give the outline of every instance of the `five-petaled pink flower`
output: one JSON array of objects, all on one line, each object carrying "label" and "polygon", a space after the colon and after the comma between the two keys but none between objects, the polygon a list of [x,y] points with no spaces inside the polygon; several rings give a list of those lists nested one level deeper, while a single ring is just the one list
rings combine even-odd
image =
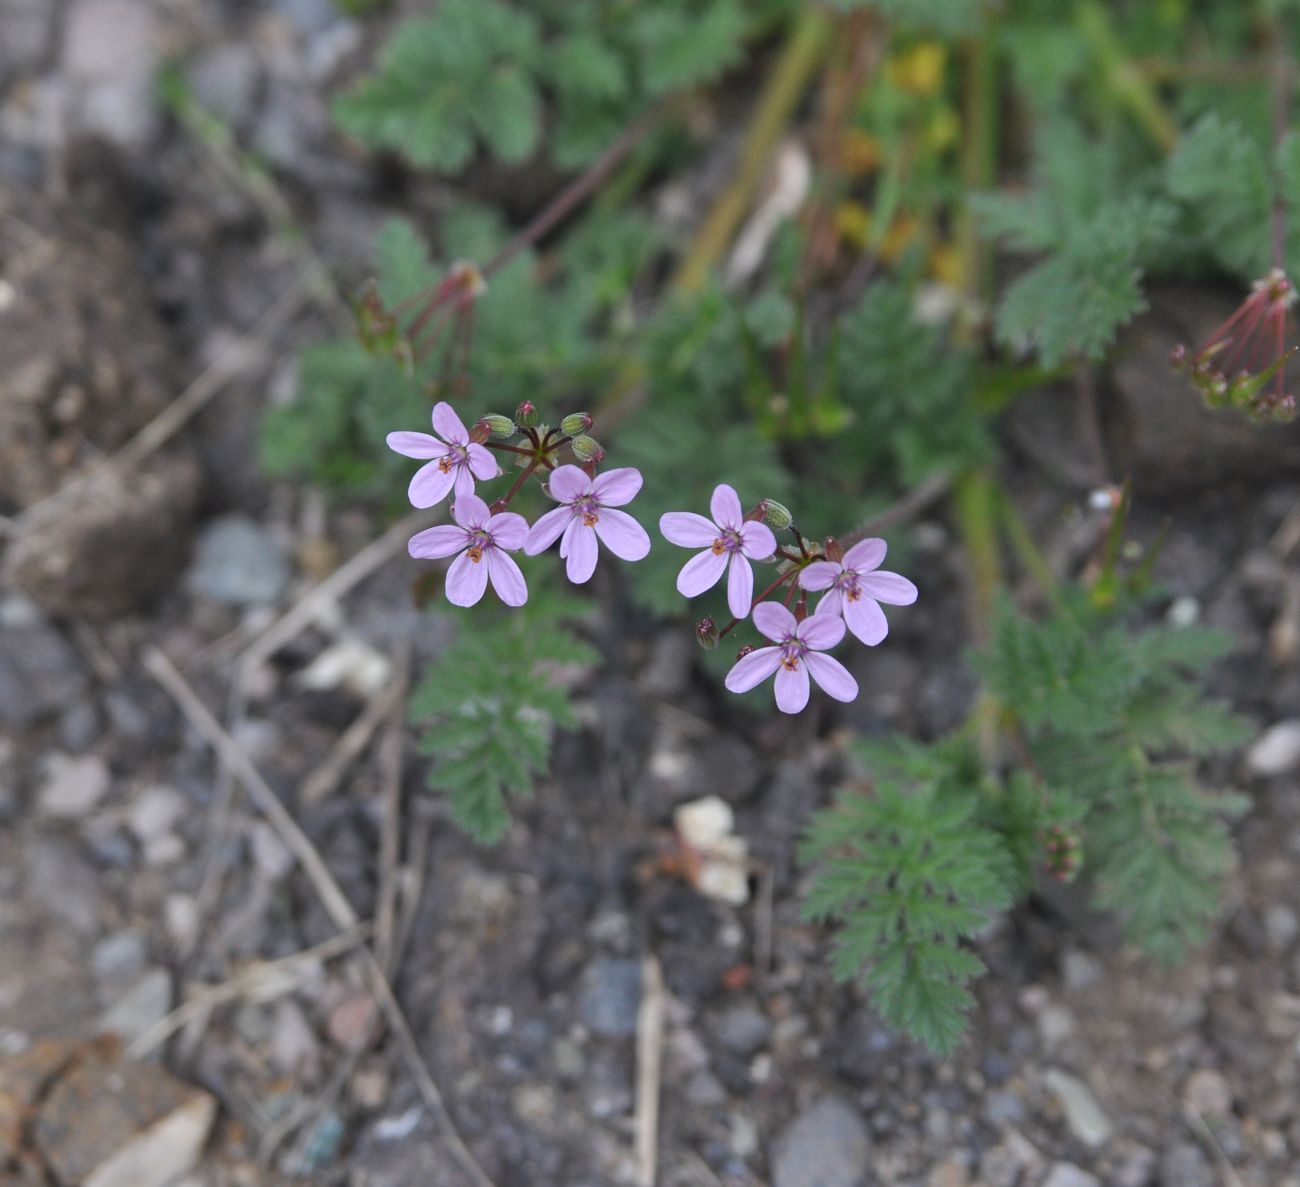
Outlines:
[{"label": "five-petaled pink flower", "polygon": [[566,570],[569,580],[576,584],[586,583],[593,573],[598,556],[597,537],[612,552],[623,560],[636,561],[643,559],[650,551],[650,540],[642,526],[628,514],[616,509],[631,501],[640,490],[643,480],[639,470],[630,467],[609,470],[593,479],[577,465],[558,466],[550,475],[546,489],[550,496],[562,505],[539,518],[528,533],[524,548],[526,555],[537,555],[560,538],[560,556],[566,559]]},{"label": "five-petaled pink flower", "polygon": [[806,591],[828,590],[817,606],[815,618],[825,615],[842,616],[850,631],[865,644],[874,646],[884,639],[888,631],[888,623],[880,604],[909,605],[917,601],[918,591],[914,583],[899,574],[877,570],[886,555],[887,545],[883,539],[869,538],[857,543],[844,554],[842,562],[821,561],[810,564],[799,574],[799,583]]},{"label": "five-petaled pink flower", "polygon": [[406,457],[431,460],[414,474],[408,489],[409,500],[415,508],[428,508],[438,504],[454,487],[457,498],[474,492],[474,479],[482,481],[498,476],[501,472],[491,452],[481,444],[472,443],[464,424],[446,401],[435,404],[431,420],[438,436],[408,431],[391,432],[386,438],[389,448]]},{"label": "five-petaled pink flower", "polygon": [[806,705],[810,695],[810,677],[833,698],[847,702],[856,698],[859,690],[855,679],[836,659],[820,653],[840,643],[845,633],[844,621],[832,615],[814,615],[798,622],[790,610],[778,603],[764,602],[754,608],[753,621],[760,631],[776,645],[753,650],[737,662],[726,676],[725,685],[731,692],[744,693],[775,674],[775,696],[777,707],[787,714],[799,713]]},{"label": "five-petaled pink flower", "polygon": [[705,549],[686,563],[677,578],[677,589],[685,597],[695,597],[713,587],[728,569],[728,607],[735,618],[745,618],[750,612],[753,594],[753,573],[749,561],[770,559],[776,551],[776,540],[769,526],[757,521],[746,521],[738,493],[728,484],[720,484],[714,490],[710,506],[712,520],[690,512],[676,512],[663,515],[660,520],[660,532],[672,543],[680,546]]},{"label": "five-petaled pink flower", "polygon": [[456,606],[467,607],[476,604],[483,596],[489,579],[502,602],[511,607],[523,606],[528,596],[526,582],[517,564],[507,553],[522,547],[529,527],[521,515],[509,511],[492,514],[484,500],[472,493],[457,495],[452,506],[454,524],[436,526],[417,533],[409,542],[410,556],[434,560],[460,552],[449,568],[445,584],[446,599]]}]

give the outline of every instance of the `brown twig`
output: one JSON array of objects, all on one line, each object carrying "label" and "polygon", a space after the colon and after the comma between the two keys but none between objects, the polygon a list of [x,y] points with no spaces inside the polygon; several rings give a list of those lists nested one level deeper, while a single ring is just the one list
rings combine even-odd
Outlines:
[{"label": "brown twig", "polygon": [[[347,930],[359,925],[359,917],[309,839],[256,768],[165,655],[152,645],[144,652],[143,663],[147,671],[170,694],[191,724],[217,753],[224,755],[233,773],[298,862],[335,926]],[[455,1160],[477,1187],[496,1187],[459,1134],[441,1092],[418,1047],[410,1027],[386,977],[370,949],[362,947],[359,954],[369,985],[396,1039],[426,1107],[439,1119]]]},{"label": "brown twig", "polygon": [[327,755],[302,783],[299,798],[300,806],[307,807],[318,804],[333,794],[350,768],[363,754],[382,725],[392,716],[395,706],[400,706],[406,691],[400,682],[394,681],[372,698],[338,739]]},{"label": "brown twig", "polygon": [[657,957],[650,955],[644,959],[642,967],[642,996],[637,1018],[636,1035],[636,1090],[634,1114],[634,1141],[637,1187],[653,1187],[656,1182],[660,1095],[662,1079],[662,1050],[665,1008],[665,994],[661,970]]},{"label": "brown twig", "polygon": [[379,755],[383,786],[383,801],[380,825],[379,886],[376,911],[375,956],[388,977],[394,976],[397,933],[397,911],[401,849],[402,782],[404,764],[406,696],[409,685],[411,651],[409,640],[399,654],[393,686],[394,695],[389,712],[389,725]]}]

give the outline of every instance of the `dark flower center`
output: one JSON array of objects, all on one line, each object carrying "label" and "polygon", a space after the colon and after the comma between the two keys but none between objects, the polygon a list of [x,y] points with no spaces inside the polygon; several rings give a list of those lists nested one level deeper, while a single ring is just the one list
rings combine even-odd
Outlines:
[{"label": "dark flower center", "polygon": [[725,553],[734,553],[740,550],[743,542],[739,533],[731,530],[723,530],[722,534],[714,540],[711,546],[711,550],[714,555],[721,555]]}]

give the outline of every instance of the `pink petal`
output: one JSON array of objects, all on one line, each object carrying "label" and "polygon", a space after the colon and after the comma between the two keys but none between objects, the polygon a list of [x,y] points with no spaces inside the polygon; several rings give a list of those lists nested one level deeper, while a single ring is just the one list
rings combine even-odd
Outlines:
[{"label": "pink petal", "polygon": [[740,660],[730,669],[725,680],[725,688],[734,693],[744,693],[755,687],[771,676],[781,665],[781,649],[777,647],[765,647],[754,650]]},{"label": "pink petal", "polygon": [[758,630],[768,638],[778,642],[794,634],[797,624],[791,611],[779,603],[766,601],[753,608],[753,621]]},{"label": "pink petal", "polygon": [[432,423],[437,434],[446,441],[453,444],[466,445],[469,441],[469,435],[463,423],[449,403],[442,401],[435,405],[432,415]]},{"label": "pink petal", "polygon": [[534,523],[527,536],[524,546],[525,554],[531,556],[536,555],[546,550],[559,538],[575,517],[572,508],[565,505],[544,514]]},{"label": "pink petal", "polygon": [[452,506],[453,520],[463,528],[476,531],[481,529],[488,523],[490,516],[489,508],[482,498],[475,494],[471,491],[467,493],[458,492]]},{"label": "pink petal", "polygon": [[882,538],[867,538],[849,548],[843,558],[843,565],[845,569],[863,573],[876,569],[883,560],[887,551],[887,544]]},{"label": "pink petal", "polygon": [[466,533],[463,528],[453,525],[439,525],[422,531],[413,536],[408,543],[408,551],[412,557],[422,559],[440,559],[451,555],[466,546]]},{"label": "pink petal", "polygon": [[888,632],[888,624],[885,614],[874,599],[864,596],[854,600],[845,598],[843,605],[843,620],[857,639],[869,646],[875,646],[885,638]]},{"label": "pink petal", "polygon": [[455,479],[454,488],[457,499],[467,495],[472,495],[474,491],[474,477],[469,467],[463,463],[459,463],[454,467]]},{"label": "pink petal", "polygon": [[844,702],[849,702],[857,698],[859,690],[856,680],[839,661],[832,657],[821,653],[814,652],[806,655],[805,660],[812,678],[822,690],[835,699]]},{"label": "pink petal", "polygon": [[842,614],[843,606],[843,595],[841,590],[835,588],[826,593],[817,605],[814,616],[825,614],[838,616]]},{"label": "pink petal", "polygon": [[499,476],[501,471],[496,459],[490,450],[481,444],[473,443],[467,447],[469,469],[478,480],[485,481]]},{"label": "pink petal", "polygon": [[735,531],[740,529],[743,519],[743,509],[738,494],[729,484],[719,484],[715,489],[711,498],[710,509],[713,519],[719,526]]},{"label": "pink petal", "polygon": [[597,539],[595,529],[585,525],[579,518],[575,518],[566,531],[562,551],[567,544],[566,571],[569,580],[575,584],[582,584],[588,581],[594,572],[598,555]]},{"label": "pink petal", "polygon": [[650,539],[644,528],[631,516],[619,510],[602,506],[598,514],[594,530],[606,547],[618,557],[626,561],[640,561],[649,553],[651,545]]},{"label": "pink petal", "polygon": [[733,616],[737,618],[744,618],[748,616],[752,605],[754,583],[752,570],[748,561],[742,555],[732,554],[730,561],[727,592],[728,606]]},{"label": "pink petal", "polygon": [[798,580],[802,589],[815,591],[830,588],[842,571],[842,567],[839,563],[824,561],[818,561],[809,565],[800,572]]},{"label": "pink petal", "polygon": [[551,472],[547,484],[547,489],[550,497],[559,502],[571,502],[580,497],[591,492],[592,481],[585,472],[575,465],[561,465]]},{"label": "pink petal", "polygon": [[501,512],[491,516],[486,525],[496,548],[514,552],[523,546],[528,534],[528,525],[523,516],[512,512]]},{"label": "pink petal", "polygon": [[389,448],[403,456],[422,459],[443,457],[447,451],[447,445],[428,434],[406,431],[388,433],[386,440]]},{"label": "pink petal", "polygon": [[748,557],[754,560],[766,560],[774,555],[777,546],[776,537],[767,525],[756,521],[749,521],[744,523],[740,529],[742,544],[741,551]]},{"label": "pink petal", "polygon": [[835,646],[843,639],[845,632],[845,623],[838,615],[814,613],[798,624],[796,631],[798,637],[809,649],[824,650]]},{"label": "pink petal", "polygon": [[879,601],[893,605],[911,605],[918,599],[918,589],[912,581],[896,573],[885,571],[876,571],[859,578],[859,584],[862,592]]},{"label": "pink petal", "polygon": [[456,480],[456,471],[454,467],[445,471],[441,469],[438,461],[431,461],[420,468],[412,478],[408,487],[408,499],[415,508],[429,508],[439,503],[450,491]]},{"label": "pink petal", "polygon": [[486,552],[486,563],[488,575],[494,589],[504,604],[513,607],[521,606],[527,601],[528,593],[526,582],[518,565],[509,555],[496,548],[489,548]]},{"label": "pink petal", "polygon": [[790,714],[798,713],[804,709],[808,702],[810,694],[810,684],[808,670],[803,662],[798,662],[793,668],[781,667],[776,674],[775,687],[776,706],[783,712]]},{"label": "pink petal", "polygon": [[679,593],[688,598],[696,597],[714,586],[721,577],[728,563],[728,559],[725,553],[714,554],[710,549],[699,553],[688,561],[678,575],[676,586]]},{"label": "pink petal", "polygon": [[475,562],[467,551],[461,553],[452,563],[448,571],[445,584],[445,593],[448,601],[454,605],[464,607],[472,606],[480,600],[485,592],[487,580],[487,566],[481,558]]},{"label": "pink petal", "polygon": [[665,539],[676,545],[692,548],[708,548],[720,535],[720,531],[713,522],[698,514],[686,512],[665,513],[660,520],[660,530]]},{"label": "pink petal", "polygon": [[602,506],[611,507],[623,506],[634,498],[642,487],[643,479],[639,470],[630,466],[607,471],[597,476],[592,484],[592,488]]}]

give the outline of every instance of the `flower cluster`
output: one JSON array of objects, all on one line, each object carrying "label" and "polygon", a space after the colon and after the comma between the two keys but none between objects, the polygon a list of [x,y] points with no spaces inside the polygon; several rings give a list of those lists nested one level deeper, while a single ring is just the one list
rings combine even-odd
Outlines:
[{"label": "flower cluster", "polygon": [[1280,268],[1274,268],[1263,278],[1254,282],[1249,296],[1194,355],[1182,344],[1172,351],[1171,362],[1175,368],[1185,373],[1212,407],[1240,407],[1260,420],[1291,420],[1296,414],[1296,398],[1286,387],[1285,368],[1300,348],[1286,346],[1287,323],[1290,310],[1297,300],[1294,286]]},{"label": "flower cluster", "polygon": [[[793,524],[789,509],[765,499],[746,514],[736,490],[722,483],[712,493],[710,517],[679,511],[661,516],[660,531],[670,543],[699,550],[680,571],[676,587],[684,596],[694,597],[712,588],[727,574],[727,601],[733,619],[721,629],[708,617],[696,626],[697,639],[709,648],[752,614],[753,623],[769,644],[743,647],[725,682],[728,690],[742,694],[773,676],[776,705],[785,713],[799,713],[809,702],[812,682],[836,700],[851,701],[859,694],[856,681],[839,661],[824,653],[841,642],[847,631],[869,647],[882,642],[889,629],[881,604],[908,605],[916,601],[917,587],[905,577],[878,569],[887,554],[884,540],[865,537],[846,550],[834,539],[821,546],[806,539]],[[755,598],[752,562],[776,565],[776,577]],[[772,526],[792,536],[788,547],[779,544]],[[810,592],[822,594],[811,616],[806,609]],[[765,601],[787,585],[783,603]]]},{"label": "flower cluster", "polygon": [[[622,560],[637,561],[649,554],[650,540],[642,525],[621,509],[639,493],[643,477],[634,467],[596,473],[605,451],[587,433],[593,421],[583,412],[566,417],[557,429],[538,424],[533,404],[521,404],[514,419],[499,415],[485,416],[470,430],[447,402],[438,402],[432,413],[434,435],[404,430],[388,434],[387,445],[401,455],[426,462],[411,479],[407,496],[416,508],[432,508],[452,493],[452,524],[436,526],[416,534],[408,545],[412,557],[439,560],[454,555],[444,588],[448,601],[457,606],[474,606],[490,584],[505,605],[518,608],[528,600],[526,579],[510,553],[521,550],[530,557],[546,551],[558,540],[570,582],[587,583],[596,568],[600,544]],[[531,476],[539,479],[545,491],[559,506],[541,516],[533,525],[507,507]],[[512,458],[521,471],[510,488],[490,505],[476,491],[476,484],[504,476],[493,451]],[[559,461],[566,447],[575,462]]]},{"label": "flower cluster", "polygon": [[[505,606],[521,607],[529,598],[526,580],[512,553],[536,556],[557,544],[569,581],[581,585],[592,578],[602,546],[621,560],[636,562],[648,556],[652,542],[642,525],[624,510],[642,488],[642,474],[630,466],[597,472],[606,452],[588,433],[593,419],[583,412],[565,417],[557,429],[540,425],[532,403],[521,404],[514,417],[486,415],[469,430],[449,404],[440,401],[433,410],[433,434],[405,431],[389,433],[387,445],[397,453],[423,462],[410,481],[408,496],[415,507],[430,508],[452,494],[452,523],[429,528],[410,539],[409,554],[422,559],[452,558],[444,588],[452,605],[471,606],[480,601],[490,584]],[[856,680],[840,662],[828,654],[849,633],[870,647],[885,639],[889,627],[881,605],[909,605],[917,599],[917,588],[908,578],[879,569],[887,553],[884,540],[864,537],[847,549],[831,538],[822,545],[804,538],[784,506],[765,499],[746,512],[737,491],[724,482],[713,490],[708,516],[686,511],[663,514],[659,528],[667,542],[696,551],[679,572],[676,589],[688,599],[704,594],[725,578],[730,621],[720,629],[707,617],[695,629],[701,644],[711,648],[749,616],[767,643],[743,647],[725,682],[728,689],[741,694],[774,676],[775,700],[782,712],[798,713],[808,704],[814,683],[834,699],[851,702],[859,694]],[[507,507],[532,476],[557,505],[531,524]],[[475,487],[504,476],[496,457],[509,458],[520,471],[509,489],[489,505]],[[754,565],[773,565],[775,577],[755,596]],[[808,595],[821,595],[810,615]],[[781,603],[766,600],[785,589]],[[776,532],[789,535],[790,544],[780,543]]]}]

